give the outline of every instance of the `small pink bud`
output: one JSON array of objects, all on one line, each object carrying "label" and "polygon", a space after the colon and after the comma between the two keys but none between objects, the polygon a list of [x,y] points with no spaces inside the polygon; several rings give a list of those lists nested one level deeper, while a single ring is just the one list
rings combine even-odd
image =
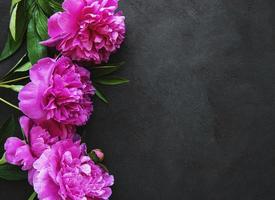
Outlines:
[{"label": "small pink bud", "polygon": [[92,150],[96,155],[98,158],[101,163],[104,159],[104,152],[103,154],[102,150],[98,149],[93,149],[95,150]]}]

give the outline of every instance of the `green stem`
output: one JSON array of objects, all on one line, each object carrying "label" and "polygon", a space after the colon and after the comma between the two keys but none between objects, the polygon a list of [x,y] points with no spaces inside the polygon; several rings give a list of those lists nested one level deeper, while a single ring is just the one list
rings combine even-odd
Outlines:
[{"label": "green stem", "polygon": [[0,160],[0,165],[2,165],[6,163],[7,162],[5,158],[5,154],[3,154],[2,158]]},{"label": "green stem", "polygon": [[5,88],[11,89],[10,88],[12,87],[10,85],[0,84],[0,87]]},{"label": "green stem", "polygon": [[34,191],[28,199],[29,200],[34,200],[34,198],[35,198],[37,194],[36,194]]},{"label": "green stem", "polygon": [[3,82],[0,83],[1,85],[4,84],[11,83],[23,80],[29,78],[29,76],[25,76],[23,77],[22,77],[10,80]]},{"label": "green stem", "polygon": [[1,98],[0,97],[0,101],[1,101],[6,104],[18,110],[20,110],[19,107],[18,107],[7,101]]}]

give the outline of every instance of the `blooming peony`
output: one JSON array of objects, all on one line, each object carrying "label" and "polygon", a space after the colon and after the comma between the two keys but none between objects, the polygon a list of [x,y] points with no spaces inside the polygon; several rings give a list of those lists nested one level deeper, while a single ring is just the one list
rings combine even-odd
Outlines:
[{"label": "blooming peony", "polygon": [[95,92],[95,90],[91,84],[89,71],[84,68],[74,64],[72,62],[68,57],[62,57],[57,60],[46,58],[39,60],[30,70],[30,76],[31,82],[26,85],[19,93],[18,97],[20,102],[19,105],[21,111],[30,118],[40,123],[44,121],[51,120],[67,125],[82,125],[86,123],[93,109],[92,104],[91,97]]},{"label": "blooming peony", "polygon": [[20,118],[20,124],[25,137],[26,141],[20,139],[15,137],[11,137],[7,139],[4,146],[6,151],[5,156],[6,160],[11,164],[22,166],[22,170],[27,170],[31,169],[34,161],[42,154],[45,149],[50,148],[51,145],[54,144],[61,139],[72,138],[74,137],[74,133],[75,129],[73,128],[67,128],[63,127],[62,129],[53,121],[49,121],[40,125],[38,125],[32,120],[24,116]]},{"label": "blooming peony", "polygon": [[[54,144],[61,139],[70,139],[74,140],[74,139],[78,140],[77,134],[75,134],[75,128],[71,127],[59,126],[56,122],[52,121],[48,121],[39,125],[32,120],[25,116],[20,118],[20,125],[22,129],[26,141],[20,139],[15,137],[8,138],[4,145],[6,153],[5,152],[5,157],[8,163],[15,165],[22,166],[22,170],[30,170],[30,172],[33,170],[33,165],[34,161],[38,159],[45,150],[50,148]],[[32,174],[33,173],[29,173],[29,182],[32,183]]]},{"label": "blooming peony", "polygon": [[33,165],[34,166],[33,177],[33,186],[40,200],[92,200],[107,200],[110,196],[112,192],[110,186],[112,186],[114,181],[113,176],[110,175],[100,167],[93,162],[86,154],[86,147],[78,142],[74,142],[71,140],[62,140],[53,145],[50,149],[45,150],[38,160],[37,159]]},{"label": "blooming peony", "polygon": [[111,53],[112,53],[118,49],[123,41],[125,36],[125,24],[124,22],[125,18],[121,12],[116,12],[118,5],[118,0],[65,0],[62,6],[65,12],[59,12],[50,17],[48,24],[48,32],[50,39],[41,43],[51,47],[55,46],[63,55],[71,57],[73,60],[84,61],[91,61],[96,64],[103,62],[101,61],[107,62]]}]

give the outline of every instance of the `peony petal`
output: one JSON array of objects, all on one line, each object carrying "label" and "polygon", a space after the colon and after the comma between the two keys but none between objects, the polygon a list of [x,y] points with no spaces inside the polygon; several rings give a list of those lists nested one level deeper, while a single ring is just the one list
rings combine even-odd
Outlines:
[{"label": "peony petal", "polygon": [[72,14],[64,12],[65,13],[62,13],[59,19],[59,25],[64,32],[64,34],[73,34],[77,32],[78,31],[78,27],[76,19],[76,17]]},{"label": "peony petal", "polygon": [[88,164],[84,164],[80,166],[81,171],[85,174],[87,175],[91,175],[91,166]]},{"label": "peony petal", "polygon": [[30,130],[33,125],[33,123],[31,119],[25,116],[21,116],[23,117],[20,117],[19,122],[21,127],[23,131],[23,133],[28,140],[29,138],[29,134]]},{"label": "peony petal", "polygon": [[61,15],[61,12],[57,12],[59,13],[56,13],[49,18],[48,23],[48,33],[50,37],[56,37],[63,34],[63,31],[59,25],[59,19]]},{"label": "peony petal", "polygon": [[73,15],[77,15],[80,11],[85,5],[85,4],[84,0],[65,0],[62,5],[63,9]]},{"label": "peony petal", "polygon": [[23,141],[18,138],[14,137],[9,137],[11,138],[8,138],[4,146],[5,150],[6,150],[5,157],[8,163],[9,163],[20,166],[22,165],[22,169],[24,170],[28,170],[32,168],[32,165],[34,161],[34,159],[31,153],[29,146]]},{"label": "peony petal", "polygon": [[37,64],[33,65],[33,66],[30,70],[30,77],[32,82],[38,84],[44,84],[46,88],[49,84],[49,83],[53,70],[54,70],[55,60],[50,58],[43,58],[38,61]]},{"label": "peony petal", "polygon": [[33,168],[32,169],[28,171],[28,181],[30,185],[33,185],[33,178],[35,171]]},{"label": "peony petal", "polygon": [[33,162],[35,161],[34,156],[33,158],[32,154],[30,150],[30,147],[27,145],[26,145],[19,147],[16,151],[16,152],[15,156],[18,161],[21,161],[22,166],[22,170],[28,170],[32,169]]},{"label": "peony petal", "polygon": [[55,184],[49,176],[46,169],[39,171],[35,171],[34,175],[33,176],[33,184],[35,192],[38,194],[38,198],[42,200],[61,200],[61,199],[58,194],[58,190],[59,190],[58,186],[56,185]]},{"label": "peony petal", "polygon": [[50,138],[50,137],[49,133],[46,130],[41,128],[40,126],[36,126],[35,128],[34,126],[30,132],[30,135],[31,139],[29,143],[30,143],[32,151],[32,152],[36,157],[40,157],[40,156],[43,152],[43,151],[49,147],[49,143],[48,145],[47,143]]},{"label": "peony petal", "polygon": [[25,143],[20,139],[16,137],[11,137],[7,139],[4,145],[4,148],[6,152],[5,155],[5,157],[9,164],[10,163],[16,165],[20,165],[20,161],[19,163],[15,157],[16,151],[16,150],[21,147],[25,145]]},{"label": "peony petal", "polygon": [[100,0],[101,2],[102,7],[106,7],[104,8],[110,10],[115,11],[117,9],[118,5],[118,0]]},{"label": "peony petal", "polygon": [[39,90],[38,86],[37,86],[31,82],[30,81],[19,93],[18,98],[20,102],[19,103],[19,107],[22,112],[29,117],[33,119],[39,120],[45,117],[45,114],[41,107],[41,93],[39,96]]},{"label": "peony petal", "polygon": [[62,39],[62,36],[59,36],[51,38],[50,39],[40,42],[40,44],[45,46],[52,47],[56,46]]},{"label": "peony petal", "polygon": [[61,124],[53,120],[46,120],[48,121],[44,121],[41,123],[42,127],[47,127],[48,130],[51,135],[51,136],[56,137],[60,137],[61,139],[72,138],[76,133],[76,128],[74,126],[70,125]]}]

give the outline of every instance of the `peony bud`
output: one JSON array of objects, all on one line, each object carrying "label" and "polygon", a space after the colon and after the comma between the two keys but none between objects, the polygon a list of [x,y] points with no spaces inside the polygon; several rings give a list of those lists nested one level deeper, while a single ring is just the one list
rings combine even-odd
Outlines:
[{"label": "peony bud", "polygon": [[89,155],[90,155],[91,158],[94,162],[99,163],[103,161],[104,159],[104,152],[103,154],[102,150],[98,149],[95,149],[91,151]]}]

